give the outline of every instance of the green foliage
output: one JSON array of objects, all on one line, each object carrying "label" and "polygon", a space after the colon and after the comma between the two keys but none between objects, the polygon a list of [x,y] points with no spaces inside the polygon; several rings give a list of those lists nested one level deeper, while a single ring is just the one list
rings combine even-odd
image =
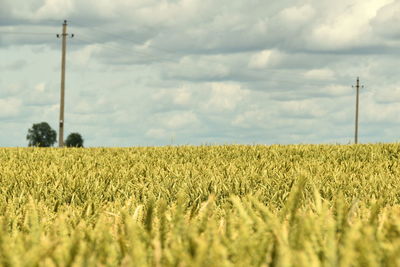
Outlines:
[{"label": "green foliage", "polygon": [[52,129],[48,123],[46,122],[40,122],[42,123],[33,124],[32,128],[28,129],[27,139],[29,142],[28,146],[43,147],[49,147],[53,146],[56,141],[56,131]]},{"label": "green foliage", "polygon": [[9,266],[400,266],[400,168],[399,164],[400,144],[336,146],[332,145],[264,146],[219,146],[143,148],[73,148],[69,149],[7,148],[0,149],[0,258],[0,265]]},{"label": "green foliage", "polygon": [[65,141],[65,145],[68,147],[83,147],[83,143],[84,141],[82,137],[79,133],[70,133]]}]

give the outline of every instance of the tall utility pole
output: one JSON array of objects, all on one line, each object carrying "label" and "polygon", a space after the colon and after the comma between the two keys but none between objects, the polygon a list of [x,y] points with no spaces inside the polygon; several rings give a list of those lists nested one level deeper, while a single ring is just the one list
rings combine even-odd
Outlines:
[{"label": "tall utility pole", "polygon": [[[64,145],[64,108],[65,86],[65,76],[66,54],[66,39],[68,35],[67,32],[67,22],[68,21],[64,20],[62,34],[62,52],[61,73],[61,88],[60,107],[59,128],[59,147],[63,147]],[[60,38],[60,34],[57,34],[57,37]],[[71,37],[75,36],[72,33]]]},{"label": "tall utility pole", "polygon": [[[355,122],[355,144],[359,143],[358,142],[358,126],[359,102],[359,92],[360,88],[359,77],[357,77],[356,86],[355,85],[356,91],[356,105]],[[360,87],[363,88],[363,86]]]}]

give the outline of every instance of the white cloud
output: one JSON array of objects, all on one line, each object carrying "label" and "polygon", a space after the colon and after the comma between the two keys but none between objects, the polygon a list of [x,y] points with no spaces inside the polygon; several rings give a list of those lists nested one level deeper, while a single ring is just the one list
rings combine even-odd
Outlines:
[{"label": "white cloud", "polygon": [[322,10],[325,14],[318,19],[322,22],[316,24],[314,26],[309,40],[314,47],[324,50],[326,49],[330,50],[356,47],[356,46],[367,43],[371,38],[371,32],[370,21],[375,17],[378,10],[382,7],[393,1],[391,0],[372,0],[368,1],[358,0],[354,0],[350,2],[342,0],[331,5],[321,4],[320,7],[325,7],[326,9]]},{"label": "white cloud", "polygon": [[261,69],[267,67],[271,67],[279,63],[282,56],[278,51],[272,50],[264,50],[252,56],[248,64],[249,67],[255,69]]},{"label": "white cloud", "polygon": [[218,111],[230,111],[236,108],[240,101],[241,101],[248,95],[248,91],[241,88],[241,86],[237,84],[225,83],[211,83],[211,95],[209,101],[205,105],[205,109],[210,109]]},{"label": "white cloud", "polygon": [[261,110],[259,109],[257,110],[250,110],[236,116],[232,122],[232,126],[237,126],[247,128],[253,127],[257,125],[260,126],[266,125],[268,120],[267,119],[267,114],[268,114],[265,110]]},{"label": "white cloud", "polygon": [[285,101],[280,104],[280,114],[287,117],[303,117],[308,118],[321,117],[325,115],[326,115],[327,111],[323,106],[316,101],[312,99],[305,99],[307,100],[294,101],[296,100],[290,101]]},{"label": "white cloud", "polygon": [[170,101],[174,105],[183,106],[187,106],[192,103],[192,94],[193,88],[189,88],[189,87],[185,85],[181,87],[176,89],[163,89],[158,91],[154,94],[153,94],[152,98],[157,101]]},{"label": "white cloud", "polygon": [[191,94],[188,88],[182,87],[176,91],[176,93],[173,98],[174,103],[180,105],[188,105],[190,102],[191,98]]},{"label": "white cloud", "polygon": [[4,65],[3,67],[3,64],[7,62],[3,62],[0,65],[0,70],[5,70],[12,71],[12,70],[16,71],[20,71],[27,65],[27,61],[23,59],[17,59],[12,62]]},{"label": "white cloud", "polygon": [[165,70],[166,76],[170,78],[181,79],[193,80],[212,79],[218,79],[226,77],[230,74],[230,68],[225,64],[219,60],[219,56],[215,56],[205,57],[200,58],[197,56],[186,56],[179,60],[179,64],[174,64],[169,68]]},{"label": "white cloud", "polygon": [[38,9],[36,11],[33,15],[34,20],[50,19],[49,18],[53,19],[57,18],[64,17],[68,14],[70,14],[74,8],[74,1],[72,0],[45,0],[44,4]]},{"label": "white cloud", "polygon": [[[84,66],[86,66],[89,62],[93,56],[95,54],[100,52],[101,50],[101,48],[96,44],[92,45],[88,45],[86,46],[82,49],[75,51],[72,52],[70,56],[74,64],[78,64]],[[75,37],[78,38],[80,37]]]},{"label": "white cloud", "polygon": [[75,102],[71,109],[74,113],[85,114],[89,114],[94,112],[94,108],[97,106],[92,104],[94,103],[90,103],[86,101],[81,101],[83,100]]},{"label": "white cloud", "polygon": [[1,79],[0,81],[0,85],[2,89],[0,92],[0,98],[1,96],[5,97],[12,96],[18,94],[18,93],[21,89],[22,88],[22,84],[19,82],[14,82],[10,84],[2,84]]},{"label": "white cloud", "polygon": [[35,86],[35,91],[39,93],[43,93],[44,92],[46,88],[46,83],[44,82],[42,82],[40,83]]},{"label": "white cloud", "polygon": [[322,80],[330,80],[334,79],[335,74],[334,73],[332,70],[328,69],[313,69],[308,71],[304,74],[305,78],[309,79]]},{"label": "white cloud", "polygon": [[315,9],[310,5],[308,4],[299,7],[297,6],[289,7],[282,10],[279,14],[279,15],[283,22],[295,26],[293,27],[298,27],[299,25],[311,20],[314,16],[316,12],[315,13]]},{"label": "white cloud", "polygon": [[389,103],[400,103],[400,84],[396,84],[388,88],[386,87],[380,88],[380,90],[375,93],[374,99],[379,103],[384,103],[382,104]]},{"label": "white cloud", "polygon": [[0,118],[11,118],[19,115],[21,107],[21,102],[19,99],[13,98],[9,98],[1,99],[0,97]]},{"label": "white cloud", "polygon": [[155,128],[151,128],[146,132],[146,136],[151,138],[155,138],[160,139],[168,137],[165,129]]},{"label": "white cloud", "polygon": [[125,10],[120,10],[122,14],[127,14],[133,11],[135,16],[147,25],[149,26],[158,25],[169,26],[171,27],[177,24],[186,23],[191,20],[197,17],[196,15],[203,10],[208,6],[208,1],[184,0],[182,1],[138,1],[140,2],[132,1],[123,1],[124,3]]},{"label": "white cloud", "polygon": [[333,84],[333,85],[324,86],[321,91],[321,92],[331,96],[341,96],[348,95],[353,92],[353,91],[350,86],[337,85]]},{"label": "white cloud", "polygon": [[360,99],[360,121],[366,123],[384,123],[388,125],[395,123],[397,124],[400,123],[400,107],[398,103],[394,103],[380,104],[375,102],[375,94],[371,93],[366,93],[365,95],[361,94]]},{"label": "white cloud", "polygon": [[170,129],[177,129],[192,126],[199,123],[199,121],[195,113],[191,111],[186,111],[175,114],[171,116],[166,116],[163,120],[163,124]]},{"label": "white cloud", "polygon": [[384,36],[388,36],[392,38],[400,38],[400,1],[394,1],[384,6],[377,12],[376,17],[372,20],[371,24],[378,34],[380,34]]}]

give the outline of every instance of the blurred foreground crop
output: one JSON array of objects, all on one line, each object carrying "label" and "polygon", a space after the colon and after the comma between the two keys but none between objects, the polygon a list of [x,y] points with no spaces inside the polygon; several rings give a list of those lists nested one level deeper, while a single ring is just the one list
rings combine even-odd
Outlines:
[{"label": "blurred foreground crop", "polygon": [[0,148],[0,266],[400,266],[400,144],[377,144],[373,145],[342,145],[244,146],[240,145],[163,147],[157,148]]}]

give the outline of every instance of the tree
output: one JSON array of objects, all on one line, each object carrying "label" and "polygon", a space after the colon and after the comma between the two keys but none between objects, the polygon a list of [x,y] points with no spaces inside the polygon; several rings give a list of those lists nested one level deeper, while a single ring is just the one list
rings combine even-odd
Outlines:
[{"label": "tree", "polygon": [[79,133],[72,133],[71,132],[65,141],[65,145],[68,147],[83,147],[83,143],[84,141]]},{"label": "tree", "polygon": [[56,131],[51,128],[47,122],[40,122],[42,123],[33,124],[32,128],[28,129],[27,140],[29,140],[29,142],[28,146],[44,147],[48,147],[53,146],[56,141]]}]

